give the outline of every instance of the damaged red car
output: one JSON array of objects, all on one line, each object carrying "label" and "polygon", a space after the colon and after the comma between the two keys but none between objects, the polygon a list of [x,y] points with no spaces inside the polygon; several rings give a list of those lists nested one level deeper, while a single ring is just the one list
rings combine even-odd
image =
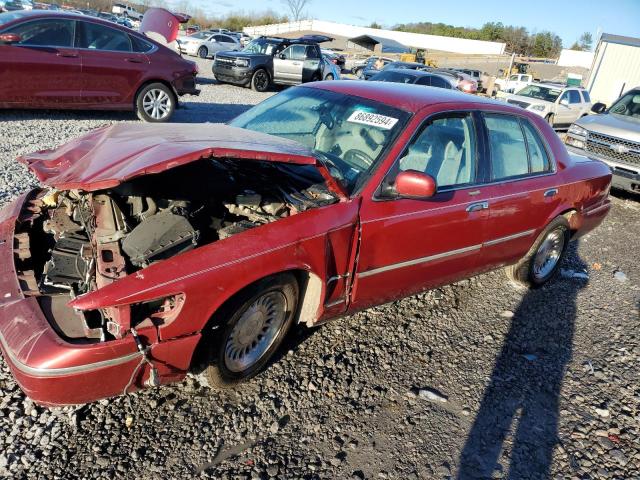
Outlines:
[{"label": "damaged red car", "polygon": [[25,394],[45,405],[77,404],[183,379],[197,356],[207,364],[205,372],[212,384],[225,387],[247,379],[264,368],[293,324],[311,325],[501,267],[516,281],[535,287],[550,281],[572,240],[598,226],[609,210],[610,171],[603,163],[569,155],[555,133],[542,119],[516,107],[441,89],[371,82],[319,82],[286,90],[241,115],[229,125],[118,125],[99,129],[58,148],[20,157],[45,185],[18,198],[0,212],[0,343],[4,357]]}]

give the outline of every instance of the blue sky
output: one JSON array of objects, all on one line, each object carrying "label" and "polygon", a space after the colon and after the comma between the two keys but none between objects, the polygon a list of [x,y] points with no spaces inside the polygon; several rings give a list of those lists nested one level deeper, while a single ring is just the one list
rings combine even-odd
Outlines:
[{"label": "blue sky", "polygon": [[[311,18],[360,25],[369,25],[373,20],[386,26],[402,23],[422,21],[441,22],[461,26],[478,27],[489,21],[500,21],[505,24],[520,25],[527,27],[531,31],[552,30],[563,39],[563,46],[568,47],[585,31],[591,32],[595,40],[599,31],[613,34],[640,37],[640,0],[409,0],[311,0],[308,13]],[[211,15],[233,12],[271,9],[285,12],[282,0],[189,0],[190,4],[201,8]]]}]

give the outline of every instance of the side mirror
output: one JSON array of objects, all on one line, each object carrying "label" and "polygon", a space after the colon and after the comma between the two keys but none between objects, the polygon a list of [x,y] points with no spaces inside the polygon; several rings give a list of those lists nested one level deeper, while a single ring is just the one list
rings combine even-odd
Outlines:
[{"label": "side mirror", "polygon": [[406,170],[408,171],[403,171],[398,174],[395,181],[395,192],[399,197],[403,198],[426,199],[431,197],[435,194],[437,189],[435,179],[429,175],[415,170]]},{"label": "side mirror", "polygon": [[285,60],[286,58],[285,54],[280,54],[279,57],[280,59]]},{"label": "side mirror", "polygon": [[562,99],[561,99],[559,103],[564,106],[568,106],[569,104],[568,99],[564,98]]},{"label": "side mirror", "polygon": [[606,109],[607,107],[604,103],[598,102],[594,104],[593,104],[591,108],[591,111],[597,114],[603,113]]},{"label": "side mirror", "polygon": [[20,35],[13,33],[2,33],[4,34],[0,34],[0,43],[7,44],[19,43],[22,39]]}]

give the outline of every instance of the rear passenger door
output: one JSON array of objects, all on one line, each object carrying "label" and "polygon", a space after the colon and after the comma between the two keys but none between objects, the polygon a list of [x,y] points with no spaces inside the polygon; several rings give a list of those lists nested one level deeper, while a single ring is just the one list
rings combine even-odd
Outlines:
[{"label": "rear passenger door", "polygon": [[90,105],[129,105],[133,106],[133,99],[137,89],[149,68],[149,61],[146,55],[141,50],[154,48],[152,45],[131,36],[124,31],[93,22],[79,21],[78,26],[79,30],[78,45],[82,61],[83,103]]},{"label": "rear passenger door", "polygon": [[513,115],[493,113],[482,113],[487,139],[487,148],[490,161],[487,184],[482,189],[488,196],[489,217],[481,257],[481,262],[486,270],[513,263],[524,256],[541,230],[545,227],[559,202],[557,183],[551,151],[540,132],[527,118]]}]

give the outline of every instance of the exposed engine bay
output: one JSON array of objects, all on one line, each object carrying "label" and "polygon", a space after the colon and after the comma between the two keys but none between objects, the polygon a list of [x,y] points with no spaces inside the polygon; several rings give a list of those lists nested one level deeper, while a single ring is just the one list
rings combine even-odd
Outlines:
[{"label": "exposed engine bay", "polygon": [[[17,248],[16,266],[23,274],[23,291],[33,296],[69,299],[105,286],[154,263],[259,226],[314,208],[336,202],[336,196],[327,189],[322,178],[313,167],[226,159],[205,159],[157,174],[139,177],[110,189],[95,192],[44,190],[29,203],[27,220],[16,233]],[[114,312],[106,309],[85,320],[82,332],[73,334],[66,332],[66,336],[92,338],[120,337],[125,333],[113,321]]]}]

